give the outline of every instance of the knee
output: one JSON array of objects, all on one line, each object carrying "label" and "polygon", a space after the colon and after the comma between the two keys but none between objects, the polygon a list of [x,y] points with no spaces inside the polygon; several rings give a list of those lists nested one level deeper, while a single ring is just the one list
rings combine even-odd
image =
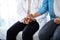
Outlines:
[{"label": "knee", "polygon": [[10,34],[11,32],[9,28],[7,31],[7,34]]},{"label": "knee", "polygon": [[36,21],[33,21],[28,25],[35,25],[35,23],[38,27],[39,25],[40,24]]},{"label": "knee", "polygon": [[9,34],[13,33],[13,29],[12,31],[10,27],[7,31],[7,34]]}]

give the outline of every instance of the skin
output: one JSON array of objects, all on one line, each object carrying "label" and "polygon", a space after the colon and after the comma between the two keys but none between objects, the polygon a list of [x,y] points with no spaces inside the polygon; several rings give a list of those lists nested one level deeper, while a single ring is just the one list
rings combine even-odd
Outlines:
[{"label": "skin", "polygon": [[55,18],[54,21],[56,24],[60,24],[60,18]]},{"label": "skin", "polygon": [[28,14],[26,18],[24,18],[24,22],[22,23],[28,24],[33,21],[35,21],[34,17],[35,18],[39,16],[41,15],[37,12],[33,14]]},{"label": "skin", "polygon": [[[35,21],[35,19],[33,19],[41,15],[39,12],[37,12],[33,14],[28,14],[26,18],[24,18],[24,22],[22,23],[28,24],[33,21]],[[60,24],[60,18],[55,18],[54,21],[55,22],[53,23]]]}]

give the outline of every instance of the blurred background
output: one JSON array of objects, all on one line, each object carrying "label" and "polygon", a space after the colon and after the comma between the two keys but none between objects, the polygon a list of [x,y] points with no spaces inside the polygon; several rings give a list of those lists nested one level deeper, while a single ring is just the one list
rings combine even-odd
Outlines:
[{"label": "blurred background", "polygon": [[17,7],[17,0],[0,0],[0,39],[4,40],[2,39],[6,40],[6,33],[9,27],[15,23],[17,20],[18,22],[18,20]]},{"label": "blurred background", "polygon": [[15,0],[0,0],[0,27],[4,27],[2,26],[6,27],[5,26],[7,27],[11,25],[11,21],[12,22],[15,20],[17,20],[17,1]]}]

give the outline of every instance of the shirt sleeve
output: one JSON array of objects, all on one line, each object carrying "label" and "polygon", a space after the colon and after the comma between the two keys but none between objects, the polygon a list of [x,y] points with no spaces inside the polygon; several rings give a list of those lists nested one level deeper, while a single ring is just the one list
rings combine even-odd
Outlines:
[{"label": "shirt sleeve", "polygon": [[44,0],[41,8],[38,9],[38,11],[40,14],[44,14],[47,10],[48,12],[48,0]]}]

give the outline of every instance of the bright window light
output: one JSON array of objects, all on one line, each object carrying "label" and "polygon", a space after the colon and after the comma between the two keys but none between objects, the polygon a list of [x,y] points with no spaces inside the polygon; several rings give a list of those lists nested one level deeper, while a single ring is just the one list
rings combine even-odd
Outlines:
[{"label": "bright window light", "polygon": [[[0,24],[4,23],[4,26],[7,26],[11,23],[13,23],[11,22],[18,19],[16,19],[18,15],[17,14],[17,1],[15,0],[0,0],[0,17],[1,21],[4,20],[4,22],[0,22]],[[3,26],[2,24],[1,26]]]}]

